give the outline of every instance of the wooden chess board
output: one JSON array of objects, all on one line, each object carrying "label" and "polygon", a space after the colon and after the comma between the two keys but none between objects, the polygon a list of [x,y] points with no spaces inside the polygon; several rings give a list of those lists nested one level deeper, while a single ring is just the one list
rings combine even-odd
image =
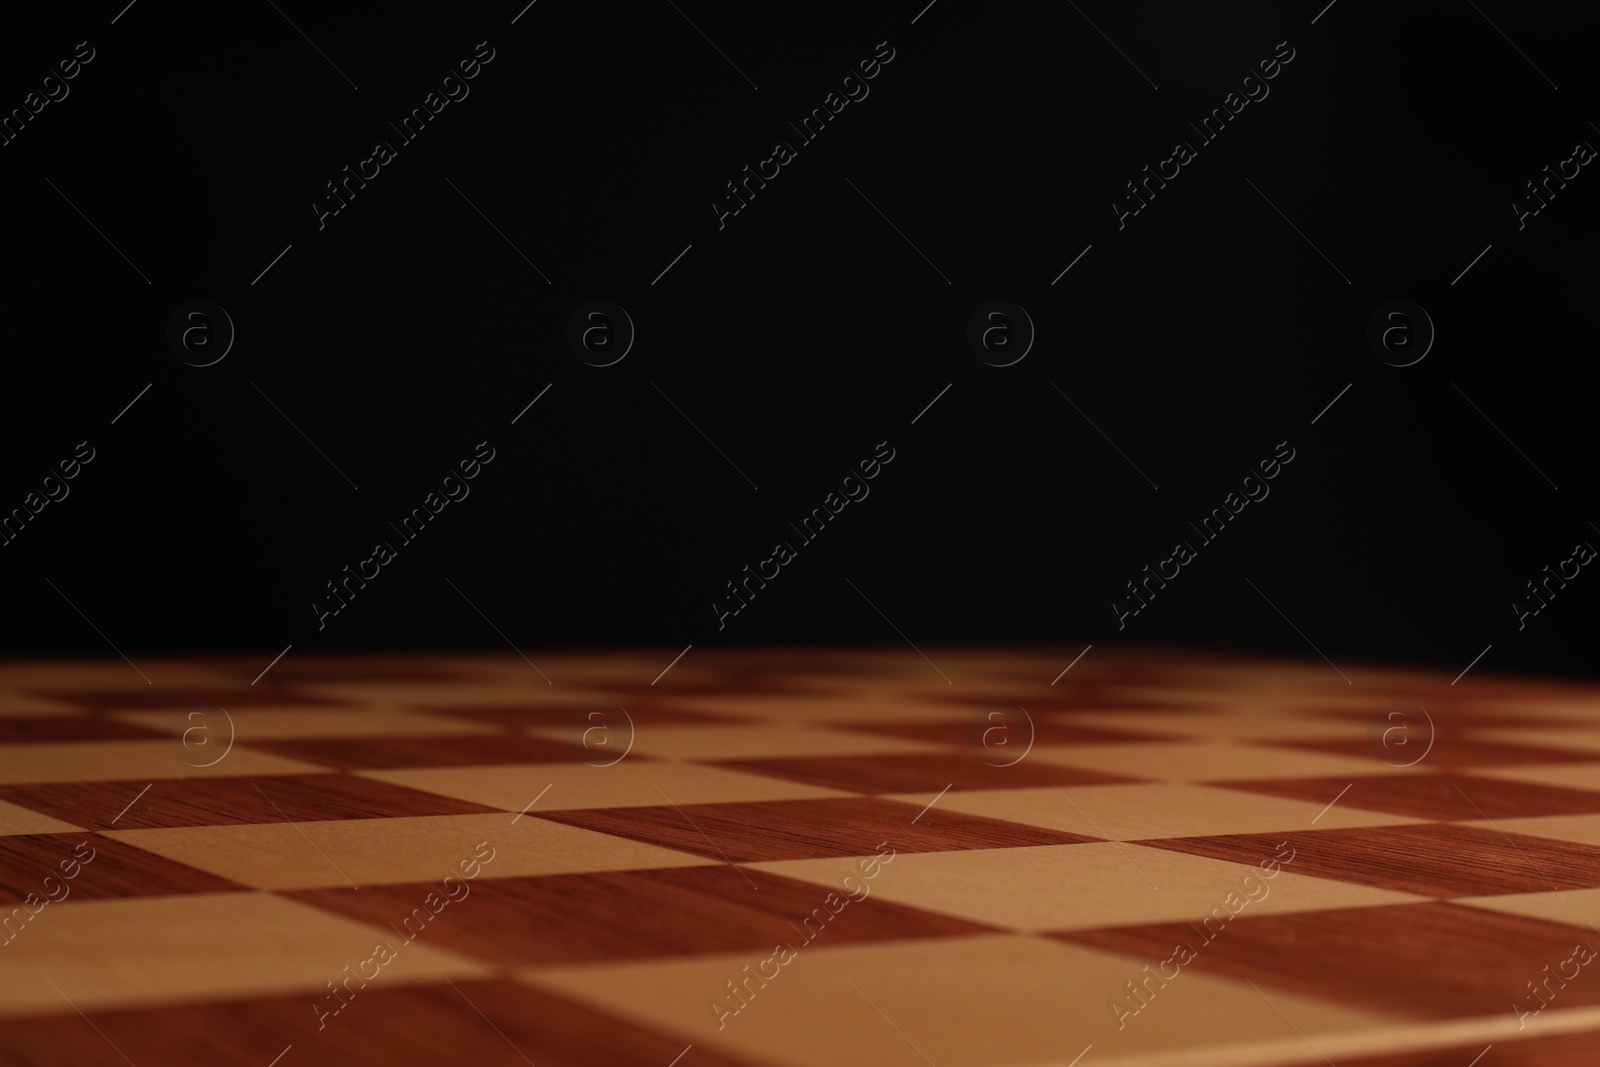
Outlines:
[{"label": "wooden chess board", "polygon": [[673,653],[481,655],[289,656],[253,685],[262,660],[14,661],[0,665],[0,1063],[57,1067],[374,1064],[978,1067],[1080,1064],[1590,1065],[1600,1030],[1600,932],[1600,687],[1476,672],[1453,687],[1440,671],[1346,667],[1349,683],[1325,664],[1099,647],[1059,674],[1076,650],[692,651],[660,676]]}]

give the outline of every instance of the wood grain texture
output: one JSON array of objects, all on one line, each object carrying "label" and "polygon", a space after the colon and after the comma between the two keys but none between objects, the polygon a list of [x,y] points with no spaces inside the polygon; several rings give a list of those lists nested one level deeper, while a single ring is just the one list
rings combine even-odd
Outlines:
[{"label": "wood grain texture", "polygon": [[888,841],[897,852],[940,852],[1084,842],[1099,838],[931,808],[919,816],[919,807],[878,798],[835,799],[593,809],[546,812],[543,818],[706,856],[746,862],[838,856],[868,856]]},{"label": "wood grain texture", "polygon": [[[327,1002],[311,996],[214,1001],[193,1006],[95,1012],[90,1023],[63,1002],[61,1014],[6,1022],[4,1053],[7,1067],[127,1067],[217,1067],[220,1063],[264,1067],[289,1048],[277,1067],[295,1065],[411,1064],[509,1066],[530,1062],[540,1067],[666,1067],[689,1043],[514,981],[460,981],[451,984],[385,988],[376,983],[355,995],[339,1015],[324,1018],[321,1029],[311,1004]],[[757,1067],[761,1065],[698,1048],[679,1067]]]},{"label": "wood grain texture", "polygon": [[1463,821],[1600,812],[1600,793],[1496,778],[1436,775],[1386,775],[1350,780],[1331,778],[1228,782],[1226,788],[1325,804],[1327,798],[1338,796],[1339,805],[1441,821]]},{"label": "wood grain texture", "polygon": [[866,794],[927,792],[931,796],[949,785],[956,789],[1028,788],[1058,784],[1111,784],[1143,780],[1129,776],[1025,761],[1009,767],[997,767],[984,762],[976,753],[914,754],[736,760],[717,761],[717,766]]},{"label": "wood grain texture", "polygon": [[[982,711],[974,711],[968,723],[948,722],[926,722],[851,724],[837,724],[842,728],[887,736],[944,743],[953,746],[962,746],[990,757],[993,762],[1001,762],[1021,752],[1028,742],[1030,726],[1018,709],[1002,709],[1004,718],[988,719]],[[1174,736],[1111,729],[1037,715],[1032,718],[1031,730],[1034,744],[1063,744],[1157,740]],[[1004,735],[1007,744],[1015,747],[1011,752],[999,747],[984,749],[986,731],[997,728],[996,723],[1004,724],[1005,734],[990,734],[991,744]]]},{"label": "wood grain texture", "polygon": [[357,739],[324,738],[249,742],[240,746],[342,770],[352,770],[579,761],[593,756],[576,744],[537,738],[488,734],[482,735],[417,737],[365,737]]},{"label": "wood grain texture", "polygon": [[86,828],[101,830],[263,823],[484,813],[495,808],[352,775],[325,774],[321,775],[279,775],[263,781],[241,778],[222,778],[156,781],[141,796],[125,782],[48,783],[0,786],[0,798]]},{"label": "wood grain texture", "polygon": [[1491,829],[1445,824],[1294,832],[1275,835],[1254,834],[1143,841],[1148,846],[1250,864],[1285,840],[1297,851],[1290,869],[1297,873],[1442,898],[1600,887],[1600,848],[1519,834],[1502,835]]},{"label": "wood grain texture", "polygon": [[[1188,971],[1253,980],[1269,995],[1280,989],[1395,1016],[1438,1020],[1477,1016],[1513,1018],[1512,1005],[1536,1012],[1548,999],[1551,1009],[1600,1006],[1600,960],[1587,966],[1567,965],[1570,982],[1558,980],[1535,996],[1526,983],[1538,984],[1570,957],[1579,941],[1600,949],[1600,936],[1566,925],[1443,902],[1433,902],[1263,916],[1242,913],[1224,924],[1215,918],[1208,927],[1179,923],[1061,933],[1050,936],[1124,952],[1153,962],[1171,959],[1176,945],[1187,945],[1196,955],[1173,977],[1170,984],[1181,986]],[[1150,1010],[1158,1011],[1164,987],[1156,980],[1148,989]],[[1140,1005],[1128,994],[1129,1007]]]},{"label": "wood grain texture", "polygon": [[[647,729],[651,726],[719,724],[737,720],[705,712],[643,707],[632,701],[625,712],[621,707],[577,701],[572,706],[484,707],[475,708],[425,707],[420,709],[436,715],[450,715],[473,721],[497,725],[510,730],[529,728],[570,730],[580,738],[583,731],[599,723],[621,729],[630,718],[636,729]],[[596,720],[588,717],[591,712],[600,712],[606,717]]]},{"label": "wood grain texture", "polygon": [[[20,903],[33,893],[39,901],[54,892],[61,904],[48,904],[36,918],[48,922],[50,908],[69,905],[72,901],[182,894],[230,892],[243,888],[232,881],[93,833],[0,836],[0,903],[11,905]],[[94,855],[91,861],[62,868],[62,863],[73,860],[76,847],[86,841],[89,846],[80,855]],[[65,883],[65,895],[60,887],[64,873],[76,870],[76,876]],[[46,876],[56,880],[48,886],[43,882]]]},{"label": "wood grain texture", "polygon": [[[1453,770],[1484,766],[1574,762],[1595,759],[1598,754],[1593,751],[1565,750],[1553,747],[1541,747],[1459,737],[1440,729],[1425,757],[1429,768]],[[1376,754],[1389,755],[1399,763],[1415,754],[1397,749],[1385,754],[1369,740],[1304,740],[1275,742],[1283,747],[1371,758]]]},{"label": "wood grain texture", "polygon": [[[769,955],[776,944],[806,945],[808,928],[818,947],[993,932],[991,927],[877,899],[848,899],[842,885],[829,889],[758,870],[736,870],[726,866],[475,881],[464,898],[445,907],[419,935],[427,943],[502,966],[545,965],[747,952]],[[381,928],[410,914],[432,885],[403,885],[347,890],[332,889],[287,893],[293,898]],[[827,923],[800,924],[821,908]],[[850,861],[839,861],[839,880],[854,869]]]},{"label": "wood grain texture", "polygon": [[[1,723],[0,913],[9,914],[86,839],[95,850],[63,902],[40,909],[0,951],[0,1064],[234,1064],[283,1067],[432,1064],[810,1067],[848,1063],[1004,1067],[1098,1063],[1466,1067],[1492,1043],[1480,1066],[1591,1063],[1600,1017],[1600,971],[1585,965],[1520,1032],[1511,1009],[1583,942],[1600,943],[1600,758],[1600,686],[1494,677],[1479,666],[1459,688],[1437,672],[1349,666],[1358,697],[1324,663],[1099,646],[1052,685],[1077,649],[938,649],[950,688],[910,650],[700,649],[649,686],[679,649],[538,655],[549,688],[514,654],[290,655],[254,688],[248,682],[272,656],[145,662],[153,689],[118,659],[62,665],[0,662],[0,688],[17,702]],[[167,712],[210,701],[261,731],[203,772],[186,765],[155,725]],[[1422,705],[1434,715],[1439,740],[1417,767],[1396,771],[1368,736],[1374,709]],[[325,983],[410,916],[416,940],[319,1030]],[[799,953],[724,1033],[707,1001],[783,942]],[[1286,840],[1296,853],[1271,892],[1206,937],[1200,921]],[[1182,941],[1199,951],[1122,1031],[1106,1006]],[[587,711],[625,708],[641,741],[618,765],[596,766],[625,743],[624,718],[608,717],[617,749],[582,748]],[[426,902],[478,840],[497,849],[465,895],[433,913]],[[884,842],[896,851],[863,899],[844,880]],[[1009,750],[983,744],[994,709],[1005,709]],[[417,735],[419,718],[482,733]]]}]

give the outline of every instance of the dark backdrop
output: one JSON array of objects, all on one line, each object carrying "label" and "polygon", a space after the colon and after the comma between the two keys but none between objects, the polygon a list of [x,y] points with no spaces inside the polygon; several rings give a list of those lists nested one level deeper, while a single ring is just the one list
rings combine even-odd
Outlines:
[{"label": "dark backdrop", "polygon": [[[1600,146],[1589,26],[1519,5],[1361,3],[1186,5],[771,4],[641,3],[371,4],[333,12],[287,1],[212,12],[112,0],[9,29],[0,45],[3,107],[21,106],[38,78],[87,39],[95,58],[0,151],[7,259],[3,509],[17,507],[82,440],[96,457],[0,551],[7,649],[15,653],[435,646],[1021,641],[1060,645],[1064,663],[1087,643],[1125,639],[1435,662],[1452,675],[1490,644],[1482,667],[1592,672],[1597,578],[1584,569],[1519,630],[1512,598],[1586,539],[1600,546],[1592,460],[1594,239],[1600,184],[1588,165],[1519,230],[1512,200],[1583,140]],[[990,367],[967,347],[968,314],[995,297],[1024,306],[1038,334],[1021,363]],[[1391,298],[1425,307],[1438,337],[1420,364],[1389,367],[1366,344],[1368,315]],[[238,334],[221,363],[193,368],[168,349],[168,315],[192,298],[225,307]],[[621,363],[589,367],[568,348],[568,315],[591,298],[625,307],[638,336]],[[408,545],[387,529],[483,440],[496,458]],[[495,56],[410,145],[386,129],[483,40]],[[1188,529],[1285,440],[1296,456],[1213,544]],[[895,55],[810,145],[787,129],[884,40]],[[811,544],[788,530],[882,441],[895,457]],[[1285,40],[1295,55],[1210,145],[1187,130]],[[1111,600],[1182,538],[1199,554],[1120,632]],[[798,555],[721,630],[711,601],[783,537]],[[710,201],[782,138],[797,156],[720,230]],[[1198,155],[1120,230],[1111,200],[1182,138]],[[320,629],[312,601],[383,538],[398,556]],[[382,138],[397,155],[322,228],[309,204]]]}]

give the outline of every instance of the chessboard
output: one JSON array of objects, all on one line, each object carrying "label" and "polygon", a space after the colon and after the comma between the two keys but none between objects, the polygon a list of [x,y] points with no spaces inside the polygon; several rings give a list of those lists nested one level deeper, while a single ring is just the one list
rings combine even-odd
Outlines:
[{"label": "chessboard", "polygon": [[1500,1067],[1592,1063],[1600,1028],[1600,858],[1600,687],[1565,680],[1369,665],[1360,668],[1192,651],[1098,647],[1061,649],[671,650],[597,653],[288,655],[251,681],[267,659],[11,660],[0,667],[0,1062],[10,1065],[272,1067],[366,1063],[653,1067],[991,1067],[1174,1064]]}]

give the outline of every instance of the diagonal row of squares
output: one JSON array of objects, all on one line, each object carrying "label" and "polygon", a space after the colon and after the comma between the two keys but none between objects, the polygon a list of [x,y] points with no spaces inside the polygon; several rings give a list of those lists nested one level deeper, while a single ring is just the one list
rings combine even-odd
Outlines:
[{"label": "diagonal row of squares", "polygon": [[[142,1020],[184,1005],[222,1005],[246,1027],[288,1027],[330,1053],[393,1010],[428,1017],[439,997],[521,1005],[500,1022],[555,1062],[579,1062],[610,1041],[616,1062],[665,1062],[691,1040],[707,1062],[818,1063],[842,1052],[813,1020],[876,1011],[940,1050],[937,1063],[1066,1062],[1091,1040],[1133,1056],[1212,1042],[1279,1050],[1285,1063],[1308,1051],[1284,1017],[1326,1049],[1356,1053],[1437,1040],[1426,1024],[1451,1019],[1493,1039],[1518,1030],[1510,1005],[1546,964],[1568,957],[1600,914],[1600,738],[1583,691],[1563,686],[1521,701],[1490,687],[1452,708],[1426,760],[1396,768],[1373,755],[1364,711],[1296,682],[1223,697],[1202,671],[1144,691],[1089,672],[1077,693],[1032,703],[1035,745],[1011,767],[987,764],[972,747],[972,705],[864,666],[848,687],[733,692],[713,674],[684,673],[685,690],[629,699],[637,736],[626,760],[596,767],[571,740],[571,691],[563,700],[460,670],[456,680],[298,682],[231,710],[237,744],[215,765],[197,768],[172,757],[163,711],[127,705],[115,685],[69,692],[6,677],[0,743],[0,904],[20,905],[59,861],[87,839],[96,852],[65,898],[6,930],[0,1014],[61,1042],[62,996],[137,1047]],[[378,937],[408,946],[325,1032],[309,1007]],[[778,943],[799,945],[798,960],[723,1027],[709,1006]],[[462,853],[482,841],[494,851],[466,895],[434,918],[420,906]],[[817,934],[805,922],[882,843],[894,850],[891,862]],[[1295,857],[1243,911],[1222,907],[1242,878],[1281,846]],[[849,1031],[884,1063],[922,1062],[882,1020]],[[606,1036],[561,1052],[571,1033],[527,1020],[527,1004],[547,1003]],[[1176,943],[1196,946],[1198,960],[1153,988],[1141,967],[1172,955]],[[1600,1010],[1600,990],[1574,981],[1557,1003],[1574,1020]],[[1155,1000],[1121,1027],[1112,1002],[1132,978]],[[613,697],[599,671],[578,706]],[[991,1028],[1007,1026],[1016,1039],[997,1053]]]}]

